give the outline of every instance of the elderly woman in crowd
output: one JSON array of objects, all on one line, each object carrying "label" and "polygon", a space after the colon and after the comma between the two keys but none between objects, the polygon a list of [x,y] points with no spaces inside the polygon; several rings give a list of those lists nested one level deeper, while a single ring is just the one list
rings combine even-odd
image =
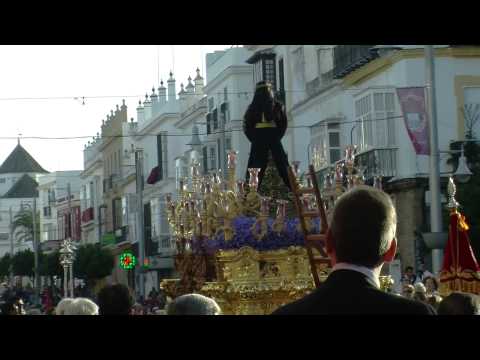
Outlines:
[{"label": "elderly woman in crowd", "polygon": [[99,307],[94,302],[87,298],[75,298],[69,305],[65,310],[65,315],[99,315]]},{"label": "elderly woman in crowd", "polygon": [[64,298],[58,303],[56,308],[55,311],[55,315],[65,315],[65,312],[66,310],[74,300],[73,298]]},{"label": "elderly woman in crowd", "polygon": [[221,315],[221,310],[218,304],[212,299],[202,295],[198,294],[188,294],[175,298],[167,307],[167,315]]}]

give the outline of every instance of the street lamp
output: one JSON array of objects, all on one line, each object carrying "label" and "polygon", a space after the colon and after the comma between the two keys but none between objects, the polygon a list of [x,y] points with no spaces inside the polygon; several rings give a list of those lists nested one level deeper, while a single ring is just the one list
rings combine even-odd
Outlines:
[{"label": "street lamp", "polygon": [[60,262],[63,267],[64,271],[64,298],[68,297],[68,276],[70,272],[70,291],[72,299],[74,296],[73,272],[74,252],[76,248],[71,239],[65,239],[61,247],[60,252]]},{"label": "street lamp", "polygon": [[461,156],[459,157],[457,170],[454,174],[455,179],[459,182],[464,184],[468,182],[470,179],[472,175],[472,173],[468,167],[466,158],[464,155],[464,145],[462,144],[461,152]]}]

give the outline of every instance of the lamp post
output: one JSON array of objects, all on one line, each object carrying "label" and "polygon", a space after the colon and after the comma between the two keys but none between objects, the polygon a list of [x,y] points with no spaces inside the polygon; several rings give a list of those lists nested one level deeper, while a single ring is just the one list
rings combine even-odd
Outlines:
[{"label": "lamp post", "polygon": [[[74,252],[76,249],[75,245],[72,243],[71,239],[67,239],[64,240],[60,250],[60,262],[63,267],[64,271],[64,297],[69,297],[68,291],[70,287],[70,297],[74,298],[73,276],[73,272]],[[70,272],[70,286],[68,286],[68,275]]]},{"label": "lamp post", "polygon": [[[429,119],[430,162],[429,179],[429,185],[431,197],[430,209],[431,229],[431,235],[440,238],[445,238],[441,235],[442,231],[441,202],[440,189],[439,155],[438,144],[437,117],[436,111],[435,72],[434,52],[433,45],[425,45],[425,60],[426,70],[425,85]],[[443,257],[443,241],[439,241],[432,250],[432,269],[434,274],[440,273]]]},{"label": "lamp post", "polygon": [[145,291],[144,270],[145,248],[144,220],[143,197],[143,149],[137,147],[134,151],[135,151],[136,182],[137,204],[137,234],[139,246],[139,261],[140,265],[139,278],[139,292],[141,297],[145,300]]}]

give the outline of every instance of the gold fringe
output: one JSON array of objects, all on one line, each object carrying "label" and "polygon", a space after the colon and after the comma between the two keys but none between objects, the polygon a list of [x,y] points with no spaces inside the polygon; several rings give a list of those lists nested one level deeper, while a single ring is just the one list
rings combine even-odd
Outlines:
[{"label": "gold fringe", "polygon": [[455,292],[457,291],[475,294],[480,294],[480,281],[476,280],[470,281],[457,278],[457,279],[441,282],[439,288],[439,293],[443,296],[448,296],[451,292]]}]

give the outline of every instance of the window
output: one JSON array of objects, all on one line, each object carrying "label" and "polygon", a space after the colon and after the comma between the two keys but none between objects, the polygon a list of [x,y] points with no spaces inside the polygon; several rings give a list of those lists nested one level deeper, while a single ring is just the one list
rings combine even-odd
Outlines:
[{"label": "window", "polygon": [[168,175],[168,165],[167,158],[168,160],[167,148],[168,150],[167,143],[167,132],[163,132],[158,135],[157,136],[157,155],[159,171],[159,180],[167,179]]},{"label": "window", "polygon": [[231,150],[232,148],[231,142],[231,138],[230,137],[226,137],[225,140],[225,144],[226,150]]},{"label": "window", "polygon": [[102,235],[106,234],[107,230],[106,223],[107,225],[107,209],[105,205],[103,205],[99,207],[99,217],[100,231],[100,235]]},{"label": "window", "polygon": [[311,128],[311,144],[316,145],[319,149],[321,158],[325,161],[331,164],[341,159],[340,123],[336,122],[331,122],[323,121]]},{"label": "window", "polygon": [[0,184],[2,184],[6,182],[5,179],[6,178],[0,178]]},{"label": "window", "polygon": [[226,102],[228,101],[228,89],[226,86],[224,89],[224,97],[223,101]]},{"label": "window", "polygon": [[170,229],[167,216],[167,208],[166,204],[164,200],[160,200],[159,203],[159,216],[160,220],[159,224],[160,246],[163,248],[169,248],[171,247],[170,238]]},{"label": "window", "polygon": [[89,199],[89,204],[88,202],[89,207],[94,207],[94,199],[95,195],[94,186],[94,182],[90,182],[88,186],[88,195],[87,199]]},{"label": "window", "polygon": [[122,227],[122,200],[121,198],[117,198],[112,201],[112,209],[114,231]]},{"label": "window", "polygon": [[206,174],[207,174],[208,170],[208,150],[207,146],[204,146],[202,149],[202,155],[203,169],[203,173]]},{"label": "window", "polygon": [[463,88],[464,96],[464,101],[462,115],[464,119],[465,135],[471,135],[477,139],[480,134],[480,87],[476,86],[471,86]]},{"label": "window", "polygon": [[332,147],[339,147],[340,145],[340,134],[337,132],[329,132],[329,146]]},{"label": "window", "polygon": [[212,114],[213,124],[213,130],[217,130],[218,128],[218,113],[217,109],[214,109]]},{"label": "window", "polygon": [[365,96],[355,102],[355,114],[357,122],[357,142],[364,150],[375,146],[379,147],[392,146],[396,145],[395,124],[395,96],[393,92],[375,92]]},{"label": "window", "polygon": [[122,222],[122,226],[124,226],[128,224],[128,200],[126,196],[123,196],[121,199],[121,212]]},{"label": "window", "polygon": [[211,134],[212,117],[211,113],[208,113],[206,116],[207,135]]},{"label": "window", "polygon": [[209,160],[210,166],[209,170],[215,170],[217,169],[216,160],[216,152],[215,147],[210,147],[210,153]]},{"label": "window", "polygon": [[[303,46],[301,46],[292,53],[293,57],[293,78],[292,76],[293,81],[292,88],[295,90],[301,90],[305,89],[305,66],[304,51]],[[296,103],[302,100],[304,96],[301,91],[292,93],[294,98],[293,103]]]},{"label": "window", "polygon": [[264,79],[265,81],[269,81],[273,85],[273,89],[276,89],[276,79],[275,66],[275,62],[274,58],[270,58],[272,59],[265,59],[264,62]]},{"label": "window", "polygon": [[217,146],[218,164],[218,168],[222,168],[223,170],[222,157],[222,145],[221,140],[219,137],[217,140]]},{"label": "window", "polygon": [[357,133],[357,145],[359,145],[361,150],[367,149],[369,147],[373,146],[373,128],[371,112],[371,95],[367,95],[360,99],[355,102],[355,115],[357,123],[356,131]]},{"label": "window", "polygon": [[211,112],[212,112],[212,111],[214,107],[214,97],[210,97],[208,100],[208,111]]},{"label": "window", "polygon": [[278,63],[279,83],[279,89],[278,87],[280,99],[283,102],[285,102],[285,92],[284,73],[284,60],[285,59],[281,58]]}]

